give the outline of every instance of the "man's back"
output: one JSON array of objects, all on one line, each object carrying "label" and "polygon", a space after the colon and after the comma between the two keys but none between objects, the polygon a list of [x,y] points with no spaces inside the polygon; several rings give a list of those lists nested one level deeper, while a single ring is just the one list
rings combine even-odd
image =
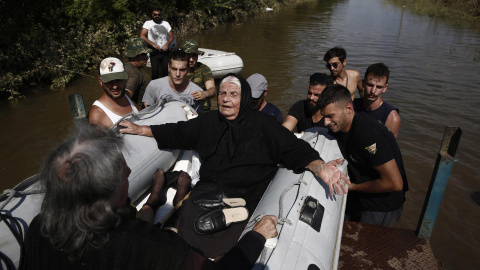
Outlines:
[{"label": "man's back", "polygon": [[41,224],[41,220],[38,215],[32,222],[29,228],[25,242],[26,255],[22,269],[116,269],[179,269],[187,255],[188,247],[186,243],[172,231],[165,231],[154,225],[135,218],[123,218],[121,224],[109,233],[109,239],[105,245],[98,249],[90,247],[84,254],[79,262],[71,262],[64,253],[53,248],[48,239],[42,236],[40,230]]}]

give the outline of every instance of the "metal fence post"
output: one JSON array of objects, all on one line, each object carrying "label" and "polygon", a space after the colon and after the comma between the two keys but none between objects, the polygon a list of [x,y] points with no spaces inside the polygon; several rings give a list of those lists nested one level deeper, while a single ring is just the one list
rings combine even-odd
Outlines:
[{"label": "metal fence post", "polygon": [[462,132],[459,127],[452,127],[446,126],[443,140],[437,158],[434,170],[430,184],[416,231],[417,236],[424,239],[429,240],[433,229],[440,206],[448,180],[453,165],[456,161],[454,157],[459,144],[460,139]]},{"label": "metal fence post", "polygon": [[83,98],[84,97],[80,94],[73,94],[69,96],[70,106],[75,126],[77,126],[82,124],[87,123],[87,115],[85,109]]}]

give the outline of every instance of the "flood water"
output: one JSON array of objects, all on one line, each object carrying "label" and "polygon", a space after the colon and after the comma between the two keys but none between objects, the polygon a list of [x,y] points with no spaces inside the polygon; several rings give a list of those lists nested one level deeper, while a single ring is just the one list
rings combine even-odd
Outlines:
[{"label": "flood water", "polygon": [[[317,72],[328,72],[324,66],[323,55],[330,48],[341,44],[347,51],[347,68],[359,70],[362,75],[369,64],[383,62],[389,66],[391,73],[388,91],[383,95],[386,101],[399,107],[402,120],[398,141],[403,155],[410,187],[401,220],[396,226],[401,228],[412,229],[416,227],[446,125],[458,126],[464,131],[456,157],[460,161],[454,165],[431,238],[431,244],[436,258],[441,261],[446,269],[471,269],[480,268],[480,206],[471,200],[471,192],[480,191],[480,180],[476,172],[480,165],[480,122],[477,118],[480,105],[479,75],[480,67],[480,34],[478,30],[460,27],[448,22],[412,14],[406,9],[381,0],[329,0],[304,3],[271,12],[242,24],[223,26],[199,34],[186,37],[196,39],[202,47],[235,52],[244,60],[243,76],[247,77],[253,73],[261,73],[267,78],[269,85],[268,100],[279,107],[284,115],[295,101],[306,98],[308,75]],[[10,188],[20,181],[37,172],[42,157],[64,137],[72,125],[68,99],[69,94],[82,93],[88,110],[95,99],[101,95],[102,91],[96,78],[82,77],[60,92],[39,91],[28,96],[26,100],[12,106],[5,102],[1,102],[0,119],[2,126],[0,141],[2,152],[0,160],[0,189]]]}]

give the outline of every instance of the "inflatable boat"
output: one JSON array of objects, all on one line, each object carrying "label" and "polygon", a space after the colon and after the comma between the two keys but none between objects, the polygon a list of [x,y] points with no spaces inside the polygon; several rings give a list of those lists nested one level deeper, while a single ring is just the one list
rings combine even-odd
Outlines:
[{"label": "inflatable boat", "polygon": [[208,66],[212,71],[213,76],[215,79],[219,79],[229,73],[233,73],[237,74],[241,72],[243,68],[243,61],[239,56],[232,52],[228,52],[202,48],[198,49],[205,52],[203,55],[199,55],[198,61]]},{"label": "inflatable boat", "polygon": [[[296,174],[285,168],[280,168],[253,214],[242,235],[251,230],[254,224],[265,215],[274,215],[278,217],[279,222],[277,226],[278,238],[268,239],[263,251],[253,269],[273,269],[277,270],[308,269],[337,269],[343,224],[344,212],[347,196],[338,195],[331,197],[328,185],[308,171],[301,174]],[[301,138],[308,142],[312,147],[318,151],[323,160],[328,161],[343,157],[335,139],[329,135],[327,128],[313,128],[305,131]],[[337,167],[345,174],[347,173],[347,161]]]},{"label": "inflatable boat", "polygon": [[[211,69],[214,79],[220,79],[224,76],[229,73],[233,73],[237,74],[241,72],[243,68],[243,62],[241,58],[233,52],[228,52],[202,48],[198,49],[205,52],[203,55],[199,55],[198,61],[206,65]],[[147,67],[151,67],[150,58],[147,63]]]},{"label": "inflatable boat", "polygon": [[[11,190],[6,190],[0,197],[0,212],[1,216],[0,223],[0,269],[15,269],[20,263],[20,247],[31,220],[39,213],[44,193],[41,189],[39,174],[25,180]],[[174,164],[181,153],[181,150],[159,150],[155,138],[124,134],[125,146],[123,153],[127,163],[132,172],[129,177],[129,195],[133,202],[141,197],[151,185],[154,172],[158,169],[169,170]],[[150,125],[185,121],[198,115],[190,106],[180,102],[170,102],[164,105],[159,104],[149,107],[136,114],[129,115],[124,118],[140,125]]]},{"label": "inflatable boat", "polygon": [[[337,269],[341,242],[344,214],[347,196],[341,195],[330,196],[329,188],[323,181],[307,171],[301,174],[296,174],[285,168],[280,168],[250,219],[242,235],[251,230],[256,222],[260,220],[264,215],[276,215],[279,221],[277,228],[279,234],[278,238],[268,239],[262,253],[259,257],[254,269],[282,269],[286,270],[301,269]],[[326,161],[342,158],[341,152],[335,139],[329,135],[327,128],[312,128],[296,136],[306,141],[319,152],[320,156]],[[182,170],[190,174],[193,183],[200,166],[195,155],[195,151],[185,151],[175,166],[174,170]],[[154,223],[163,223],[166,217],[170,216],[173,208],[172,201],[176,191],[170,188],[167,193],[168,200],[166,204],[158,209],[156,213]],[[342,173],[347,174],[347,160],[338,167]],[[137,207],[141,208],[148,198],[147,196]]]}]

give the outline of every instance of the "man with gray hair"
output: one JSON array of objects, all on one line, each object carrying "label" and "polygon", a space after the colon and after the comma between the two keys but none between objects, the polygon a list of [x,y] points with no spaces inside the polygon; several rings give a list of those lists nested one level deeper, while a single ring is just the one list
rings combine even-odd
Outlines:
[{"label": "man with gray hair", "polygon": [[79,128],[76,134],[58,147],[46,160],[42,173],[41,181],[46,190],[40,213],[33,220],[28,229],[24,245],[25,253],[19,269],[37,269],[162,269],[251,269],[262,250],[266,239],[277,236],[276,216],[265,216],[254,226],[253,231],[248,233],[217,264],[199,254],[174,232],[152,224],[155,209],[160,203],[162,185],[154,180],[152,193],[147,202],[138,213],[140,219],[136,219],[136,209],[128,203],[128,177],[131,172],[122,154],[123,144],[122,137],[94,126],[85,125]]},{"label": "man with gray hair", "polygon": [[280,110],[274,105],[266,101],[265,97],[268,91],[268,83],[265,77],[258,73],[256,73],[247,78],[247,79],[252,91],[252,108],[268,114],[273,116],[281,125],[283,121],[283,116]]},{"label": "man with gray hair", "polygon": [[235,198],[244,200],[249,213],[253,212],[276,173],[279,163],[299,173],[308,169],[328,185],[330,195],[347,193],[344,181],[349,184],[348,178],[340,172],[336,166],[342,163],[342,158],[326,162],[321,159],[318,152],[306,142],[300,139],[277,123],[272,117],[251,108],[252,95],[249,83],[239,75],[227,74],[220,83],[218,98],[218,111],[209,111],[190,121],[153,126],[140,126],[128,121],[122,121],[121,125],[125,127],[119,132],[154,137],[159,148],[180,149],[192,149],[197,151],[202,161],[199,181],[192,190],[189,198],[184,201],[179,214],[180,223],[178,229],[180,236],[196,249],[209,258],[216,258],[232,248],[237,241],[247,223],[248,217],[242,217],[231,222],[222,208],[224,198]]}]

